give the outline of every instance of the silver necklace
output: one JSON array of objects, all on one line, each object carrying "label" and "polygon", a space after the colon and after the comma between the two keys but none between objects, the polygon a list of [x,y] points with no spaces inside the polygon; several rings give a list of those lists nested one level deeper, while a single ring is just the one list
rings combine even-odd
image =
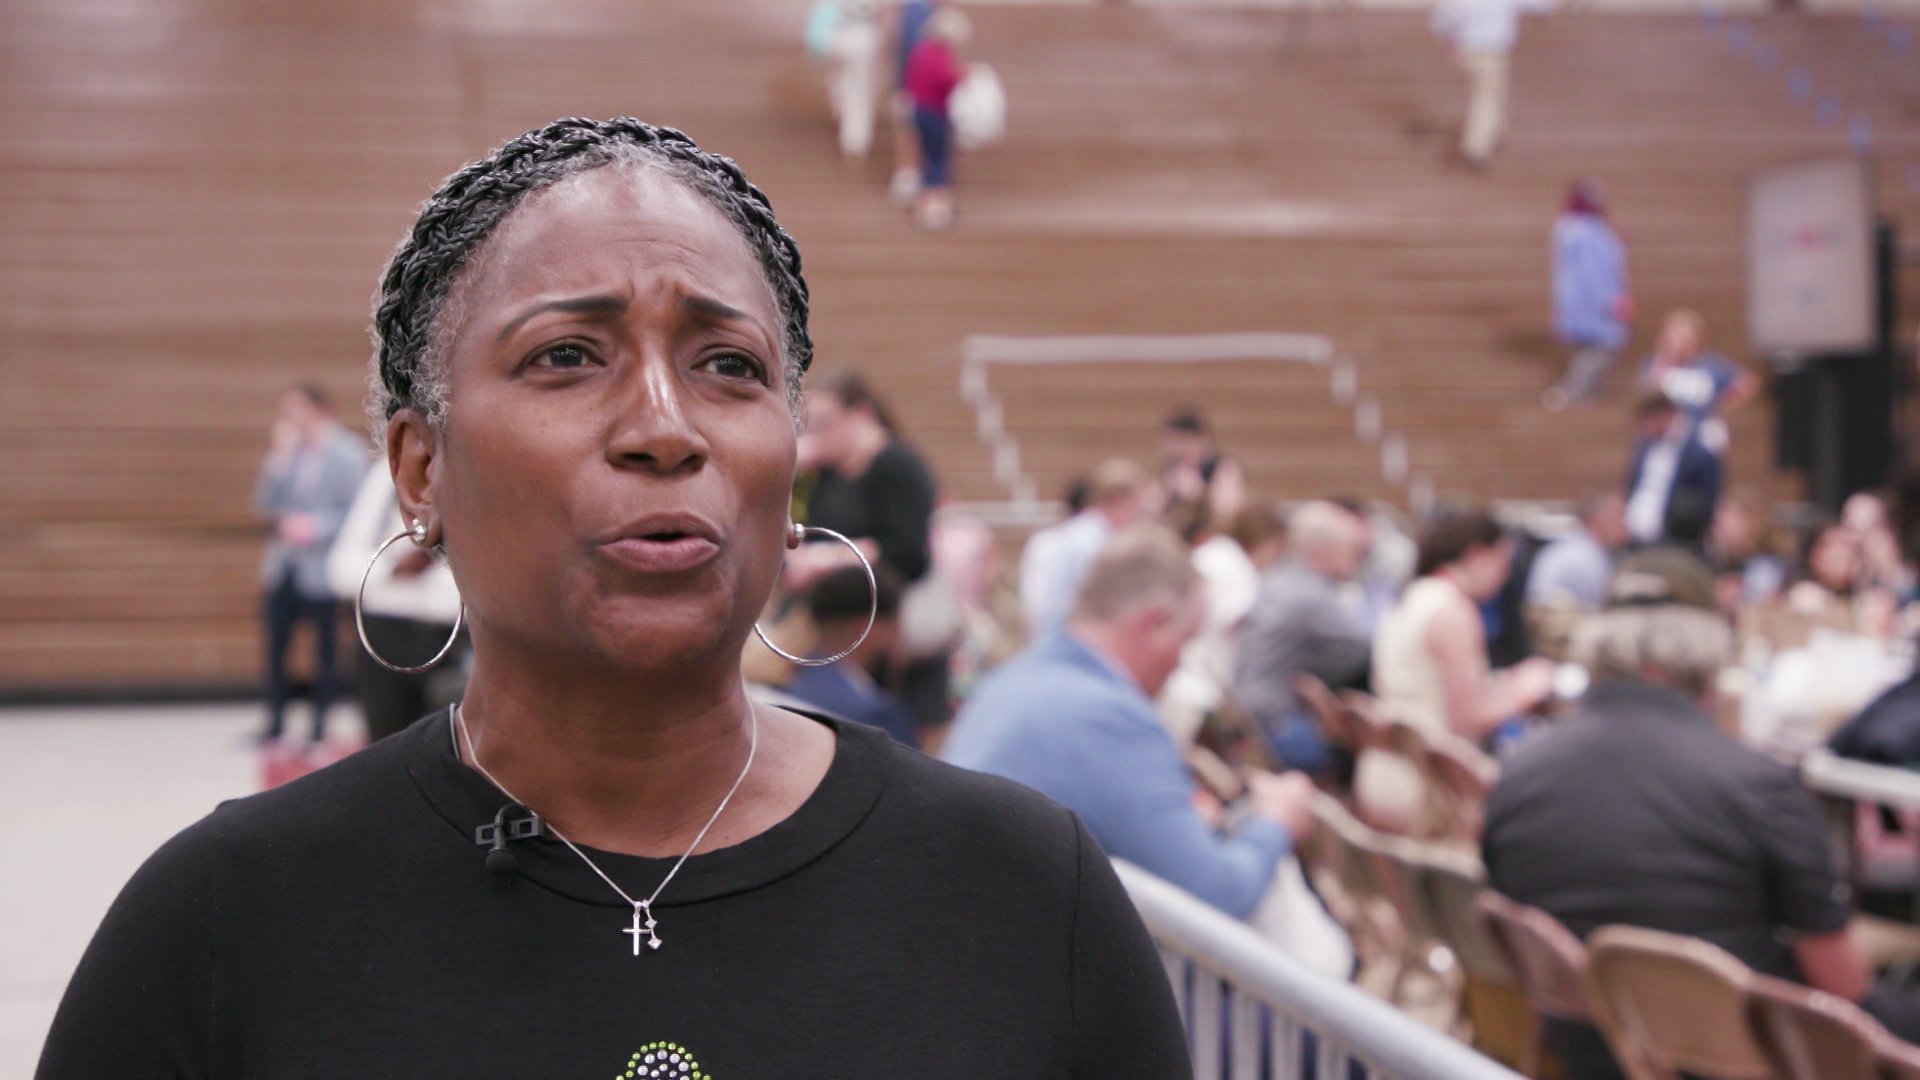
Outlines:
[{"label": "silver necklace", "polygon": [[[657,923],[651,912],[651,907],[720,817],[750,771],[757,749],[757,712],[750,707],[750,746],[746,761],[739,775],[687,849],[676,861],[650,896],[643,900],[637,900],[623,889],[583,851],[548,821],[545,829],[563,843],[632,908],[632,925],[621,932],[631,936],[633,956],[640,956],[643,934],[649,949],[657,950],[662,943],[655,930]],[[527,805],[511,792],[481,764],[459,706],[455,705],[452,710],[454,727],[465,749],[465,755],[475,769],[509,799],[522,806]]]}]

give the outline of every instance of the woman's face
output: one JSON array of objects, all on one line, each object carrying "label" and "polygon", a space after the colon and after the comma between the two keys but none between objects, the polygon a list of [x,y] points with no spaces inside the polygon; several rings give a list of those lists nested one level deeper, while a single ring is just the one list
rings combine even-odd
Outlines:
[{"label": "woman's face", "polygon": [[1498,595],[1508,579],[1514,548],[1511,540],[1503,539],[1494,545],[1471,547],[1460,563],[1462,585],[1476,603],[1485,603]]},{"label": "woman's face", "polygon": [[1852,589],[1856,581],[1859,567],[1858,546],[1844,526],[1831,526],[1822,533],[1809,553],[1808,568],[1812,578],[1833,592],[1844,593]]},{"label": "woman's face", "polygon": [[1698,352],[1700,345],[1699,332],[1692,322],[1684,320],[1673,320],[1663,327],[1656,350],[1666,357],[1682,361],[1689,359]]},{"label": "woman's face", "polygon": [[488,239],[454,287],[443,328],[450,408],[442,434],[413,416],[397,424],[388,440],[405,511],[436,524],[474,625],[476,642],[557,658],[590,655],[612,666],[647,670],[696,661],[737,665],[740,646],[774,582],[785,542],[796,447],[781,356],[782,320],[756,257],[735,228],[706,200],[662,173],[612,166],[591,171],[530,196]]},{"label": "woman's face", "polygon": [[806,419],[806,435],[809,463],[828,466],[841,466],[853,456],[854,427],[858,420],[856,413],[843,405],[830,393],[820,393],[808,398]]}]

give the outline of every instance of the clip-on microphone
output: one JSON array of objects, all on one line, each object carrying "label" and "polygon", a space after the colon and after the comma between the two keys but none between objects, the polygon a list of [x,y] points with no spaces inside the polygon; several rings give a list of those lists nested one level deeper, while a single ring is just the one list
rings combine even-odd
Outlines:
[{"label": "clip-on microphone", "polygon": [[502,876],[512,873],[516,866],[516,858],[507,845],[510,841],[523,840],[546,835],[543,820],[534,814],[510,822],[505,819],[508,812],[517,808],[517,804],[510,803],[501,807],[492,823],[478,827],[475,832],[475,845],[488,848],[485,863],[490,872]]}]

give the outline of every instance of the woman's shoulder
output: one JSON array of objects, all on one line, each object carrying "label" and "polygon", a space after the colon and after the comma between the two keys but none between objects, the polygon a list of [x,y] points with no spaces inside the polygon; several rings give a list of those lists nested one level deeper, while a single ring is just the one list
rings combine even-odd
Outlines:
[{"label": "woman's shoulder", "polygon": [[176,836],[168,847],[189,858],[242,849],[310,850],[313,845],[348,843],[363,839],[375,822],[397,818],[396,802],[415,797],[405,764],[409,751],[435,722],[427,720],[307,775],[268,790],[222,802],[208,815]]},{"label": "woman's shoulder", "polygon": [[870,824],[935,845],[947,845],[949,850],[984,850],[996,857],[1066,869],[1078,864],[1080,827],[1072,812],[1031,788],[1003,778],[962,768],[887,740],[888,781]]}]

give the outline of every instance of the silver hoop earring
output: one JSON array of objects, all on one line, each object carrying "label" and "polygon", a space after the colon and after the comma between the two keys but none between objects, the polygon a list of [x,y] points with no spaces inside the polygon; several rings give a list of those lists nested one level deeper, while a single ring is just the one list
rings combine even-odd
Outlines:
[{"label": "silver hoop earring", "polygon": [[430,670],[444,660],[454,647],[464,622],[465,606],[462,600],[452,632],[446,642],[432,658],[418,666],[405,666],[392,663],[379,655],[370,642],[364,623],[364,592],[373,569],[384,552],[401,540],[412,539],[418,544],[424,541],[425,527],[416,521],[413,530],[397,534],[381,545],[369,560],[356,594],[354,606],[355,625],[363,648],[371,658],[382,666],[397,673],[416,674]]},{"label": "silver hoop earring", "polygon": [[839,653],[825,659],[812,659],[796,656],[785,651],[771,641],[756,622],[754,632],[766,647],[788,662],[807,667],[828,666],[846,658],[861,646],[869,636],[877,620],[878,602],[877,582],[872,564],[854,541],[834,530],[797,524],[793,527],[796,534],[804,538],[807,534],[816,533],[832,538],[849,547],[855,553],[868,580],[870,591],[870,605],[869,618],[865,628],[855,642]]}]

